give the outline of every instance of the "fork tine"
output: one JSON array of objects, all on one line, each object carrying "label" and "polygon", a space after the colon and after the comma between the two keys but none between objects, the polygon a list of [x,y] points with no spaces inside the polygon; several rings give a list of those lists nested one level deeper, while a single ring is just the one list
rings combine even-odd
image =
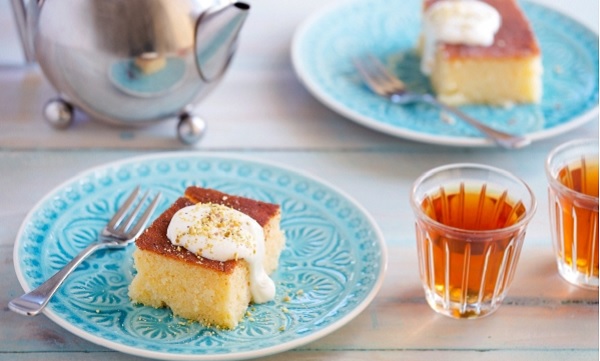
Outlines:
[{"label": "fork tine", "polygon": [[122,206],[118,210],[117,212],[110,221],[106,228],[115,229],[116,225],[120,223],[125,215],[126,212],[129,208],[136,198],[139,192],[140,188],[138,185],[132,192]]},{"label": "fork tine", "polygon": [[406,91],[405,84],[399,79],[389,72],[379,60],[371,54],[369,54],[362,58],[354,58],[353,63],[363,79],[371,90],[380,95],[385,96],[389,96],[395,93],[401,93]]},{"label": "fork tine", "polygon": [[157,205],[161,195],[159,191],[152,201],[150,205],[142,215],[138,221],[138,222],[134,228],[128,232],[129,234],[129,238],[133,238],[137,236],[146,225]]},{"label": "fork tine", "polygon": [[374,75],[369,71],[370,67],[365,64],[363,59],[353,58],[353,62],[355,67],[360,73],[363,80],[367,83],[368,87],[377,93],[383,95],[383,90],[380,86]]},{"label": "fork tine", "polygon": [[390,73],[390,72],[376,57],[371,54],[368,54],[368,58],[377,70],[379,74],[395,87],[405,91],[406,86],[405,86],[404,82],[394,75]]},{"label": "fork tine", "polygon": [[364,58],[355,58],[354,61],[354,65],[358,71],[361,75],[363,79],[367,84],[367,86],[377,94],[387,96],[387,88],[385,85],[386,81],[382,78],[380,73],[377,70],[370,62],[370,61]]},{"label": "fork tine", "polygon": [[116,230],[116,231],[121,232],[126,232],[126,231],[131,225],[140,211],[144,203],[148,196],[149,192],[150,191],[146,191],[137,205],[127,218],[122,221],[118,226]]}]

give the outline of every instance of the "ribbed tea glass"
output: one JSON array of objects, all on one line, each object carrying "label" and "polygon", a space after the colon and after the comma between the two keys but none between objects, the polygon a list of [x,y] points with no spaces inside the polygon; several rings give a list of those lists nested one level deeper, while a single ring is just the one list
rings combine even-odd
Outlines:
[{"label": "ribbed tea glass", "polygon": [[559,273],[566,280],[571,283],[585,288],[598,289],[599,268],[598,243],[598,219],[599,201],[598,160],[599,144],[597,139],[585,139],[568,142],[554,149],[549,155],[546,162],[546,172],[549,184],[549,205],[552,236]]},{"label": "ribbed tea glass", "polygon": [[526,226],[536,210],[536,201],[532,191],[523,181],[504,170],[480,164],[452,164],[430,170],[416,180],[412,188],[411,202],[416,218],[416,232],[420,274],[427,301],[436,312],[455,318],[478,318],[492,313],[499,307],[509,288],[513,278],[525,235]]}]

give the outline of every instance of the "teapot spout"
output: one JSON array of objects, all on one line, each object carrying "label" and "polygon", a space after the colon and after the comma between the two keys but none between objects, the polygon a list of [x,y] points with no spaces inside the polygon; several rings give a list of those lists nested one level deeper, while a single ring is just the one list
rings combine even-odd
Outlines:
[{"label": "teapot spout", "polygon": [[222,7],[208,10],[200,16],[196,24],[195,45],[195,55],[197,67],[200,75],[204,81],[209,82],[219,78],[225,71],[237,47],[237,41],[238,35],[248,14],[250,7],[247,3],[235,2]]}]

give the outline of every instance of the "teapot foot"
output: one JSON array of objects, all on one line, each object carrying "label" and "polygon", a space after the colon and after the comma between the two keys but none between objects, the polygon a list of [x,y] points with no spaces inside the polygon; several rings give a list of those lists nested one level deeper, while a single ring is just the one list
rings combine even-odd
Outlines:
[{"label": "teapot foot", "polygon": [[179,121],[177,127],[177,136],[181,142],[187,145],[191,145],[196,143],[204,135],[206,128],[206,124],[204,120],[198,116],[193,115],[187,112],[183,112],[179,117]]},{"label": "teapot foot", "polygon": [[69,127],[73,122],[74,118],[74,109],[72,105],[64,100],[60,98],[56,98],[47,102],[44,107],[43,112],[44,117],[49,124],[54,128],[59,129],[65,129]]}]

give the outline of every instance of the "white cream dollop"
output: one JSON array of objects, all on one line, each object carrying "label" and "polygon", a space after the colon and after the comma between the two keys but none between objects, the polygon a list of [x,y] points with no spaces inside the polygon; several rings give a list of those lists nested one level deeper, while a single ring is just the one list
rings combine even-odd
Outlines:
[{"label": "white cream dollop", "polygon": [[442,0],[433,4],[425,11],[422,25],[424,37],[423,51],[421,63],[421,72],[430,75],[433,65],[436,47],[439,42],[454,44],[462,44],[476,46],[489,46],[493,44],[495,35],[501,24],[501,16],[495,8],[484,2],[477,0]]},{"label": "white cream dollop", "polygon": [[263,266],[263,261],[265,256],[264,235],[263,229],[255,220],[243,213],[223,205],[208,203],[204,204],[199,203],[181,209],[173,216],[167,229],[167,236],[173,245],[180,246],[199,256],[212,260],[224,262],[230,260],[244,259],[249,266],[250,280],[250,289],[253,302],[262,304],[275,298],[275,285],[273,281],[266,273]]}]

